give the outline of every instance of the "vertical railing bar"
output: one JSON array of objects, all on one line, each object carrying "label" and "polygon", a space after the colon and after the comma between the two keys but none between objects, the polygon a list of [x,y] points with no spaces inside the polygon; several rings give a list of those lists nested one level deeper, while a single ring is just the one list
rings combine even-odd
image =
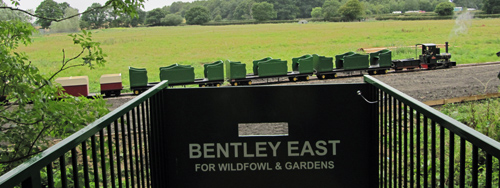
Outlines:
[{"label": "vertical railing bar", "polygon": [[388,186],[388,152],[387,154],[388,146],[388,121],[388,94],[384,92],[384,101],[383,112],[384,110],[383,116],[384,122],[382,126],[383,126],[384,131],[384,135],[383,142],[384,140],[383,147],[383,166],[384,164],[383,173],[384,180],[383,178],[385,188]]},{"label": "vertical railing bar", "polygon": [[472,157],[472,186],[473,188],[477,188],[478,186],[478,147],[474,145],[473,144]]},{"label": "vertical railing bar", "polygon": [[145,150],[144,152],[143,141],[144,138],[142,137],[145,131],[144,129],[145,123],[145,119],[144,106],[144,102],[142,102],[140,108],[140,117],[142,124],[140,124],[138,129],[139,129],[138,135],[139,137],[139,143],[140,159],[140,163],[141,171],[140,169],[141,179],[141,185],[143,188],[145,187],[144,170],[145,170],[144,165],[144,160],[145,160],[144,156]]},{"label": "vertical railing bar", "polygon": [[151,112],[150,110],[151,120],[150,128],[149,137],[150,156],[151,178],[151,187],[156,187],[161,185],[157,185],[159,173],[158,170],[158,164],[157,159],[158,155],[157,148],[157,140],[156,135],[157,131],[156,129],[158,124],[157,121],[157,108],[156,110],[158,103],[157,98],[157,94],[150,98],[150,104]]},{"label": "vertical railing bar", "polygon": [[397,120],[398,134],[398,143],[399,147],[398,152],[398,187],[402,187],[402,173],[402,164],[403,166],[402,159],[402,155],[403,149],[402,147],[404,142],[405,142],[402,138],[402,106],[402,102],[398,100],[397,111],[397,116],[398,122]]},{"label": "vertical railing bar", "polygon": [[142,134],[144,130],[143,128],[144,126],[144,119],[145,121],[144,114],[144,105],[143,107],[144,102],[143,102],[139,105],[141,106],[137,106],[137,117],[138,115],[137,124],[137,130],[138,128],[137,135],[139,143],[139,156],[136,158],[139,158],[139,164],[138,162],[140,168],[139,172],[140,172],[141,181],[140,186],[143,187],[144,187],[144,160],[143,155],[144,153],[142,145]]},{"label": "vertical railing bar", "polygon": [[[161,126],[159,125],[164,125],[164,118],[161,117],[163,117],[167,114],[163,112],[162,104],[164,106],[166,99],[164,96],[165,90],[163,90],[159,96],[159,101],[158,110],[159,114],[158,118],[159,124],[158,123],[160,132],[166,131],[166,126]],[[159,149],[158,151],[160,152],[159,156],[163,158],[159,158],[159,163],[162,167],[161,170],[163,171],[159,172],[163,175],[168,174],[168,170],[167,168],[168,166],[166,161],[161,159],[168,156],[165,154],[168,153],[160,148]],[[162,140],[160,136],[159,138],[158,138],[160,142]],[[157,146],[160,147],[160,145]]]},{"label": "vertical railing bar", "polygon": [[416,134],[414,132],[414,121],[413,108],[410,107],[410,145],[410,187],[413,188],[414,186],[415,179],[414,178],[415,174],[414,173],[414,146],[414,136],[412,135]]},{"label": "vertical railing bar", "polygon": [[[129,133],[128,130],[126,135],[125,128],[126,130],[125,125],[126,124],[124,116],[121,116],[120,119],[120,125],[122,136],[122,140],[123,158],[124,167],[125,183],[125,187],[130,187],[129,180],[128,171],[127,152],[127,139],[130,135],[130,131]],[[126,121],[128,122],[128,118]],[[128,143],[129,145],[131,144],[129,143]]]},{"label": "vertical railing bar", "polygon": [[385,114],[385,107],[384,103],[386,102],[385,98],[385,94],[383,91],[379,90],[380,91],[379,98],[379,109],[381,112],[379,113],[380,117],[380,126],[379,126],[381,130],[380,133],[380,170],[380,177],[381,175],[380,182],[382,187],[386,186],[385,185],[385,167],[384,163],[385,161],[384,157],[385,153],[385,118],[384,120]]},{"label": "vertical railing bar", "polygon": [[404,178],[403,187],[408,187],[408,145],[408,115],[408,107],[405,103],[404,106],[404,110],[403,108],[404,118],[403,116],[404,122],[403,121],[404,129],[404,140],[404,160],[403,165],[404,163]]},{"label": "vertical railing bar", "polygon": [[416,117],[417,123],[416,121],[417,129],[416,138],[417,148],[416,153],[417,151],[416,158],[417,156],[416,163],[416,183],[417,187],[420,187],[421,183],[421,148],[421,138],[420,140],[421,132],[421,116],[419,112],[417,111]]},{"label": "vertical railing bar", "polygon": [[437,142],[436,137],[436,122],[433,120],[431,120],[431,185],[432,187],[436,187],[437,180],[436,179],[436,151],[437,153],[436,146]]},{"label": "vertical railing bar", "polygon": [[448,174],[449,183],[448,187],[453,187],[454,185],[454,158],[455,160],[454,153],[454,146],[455,148],[454,139],[454,134],[452,131],[448,131],[449,133],[449,145],[450,143],[449,150],[449,155],[448,159],[449,163],[449,176]]},{"label": "vertical railing bar", "polygon": [[131,111],[133,113],[133,108],[132,110],[126,113],[128,114],[126,116],[127,122],[128,141],[129,159],[130,157],[129,161],[130,169],[129,168],[130,174],[130,187],[135,187],[134,176],[133,158],[132,149],[132,138],[131,138],[133,134],[131,130],[130,119],[130,115]]},{"label": "vertical railing bar", "polygon": [[138,111],[136,111],[136,108],[138,109],[138,107],[135,107],[132,110],[132,120],[133,118],[132,125],[133,126],[132,128],[134,132],[133,137],[134,144],[135,160],[135,166],[136,174],[135,172],[136,182],[137,186],[135,187],[140,187],[140,181],[141,183],[140,178],[139,159],[140,155],[138,152],[138,147],[137,135],[139,134],[137,129],[137,125],[139,121],[137,115],[138,115]]},{"label": "vertical railing bar", "polygon": [[423,148],[424,153],[423,158],[424,166],[423,168],[424,172],[424,176],[423,178],[424,182],[424,187],[429,187],[428,184],[428,162],[427,164],[428,158],[428,120],[427,116],[424,115],[423,123],[424,123],[423,129],[424,127],[423,133],[424,135],[423,142],[424,150]]},{"label": "vertical railing bar", "polygon": [[85,140],[84,142],[83,140],[81,147],[82,145],[82,157],[84,172],[83,170],[84,180],[84,185],[86,188],[90,188],[90,182],[89,171],[89,167],[87,151],[87,143],[86,145],[87,140]]},{"label": "vertical railing bar", "polygon": [[[123,187],[122,182],[122,173],[120,156],[121,152],[120,151],[120,146],[119,141],[120,143],[119,135],[119,131],[118,120],[117,118],[114,122],[114,126],[115,140],[116,161],[117,161],[116,165],[117,169],[118,183],[118,187],[121,188]],[[122,135],[122,137],[124,136],[126,135]]]},{"label": "vertical railing bar", "polygon": [[73,177],[74,187],[78,188],[79,186],[78,169],[77,153],[76,148],[72,148],[71,151],[71,159],[73,172]]},{"label": "vertical railing bar", "polygon": [[60,163],[61,179],[61,181],[62,187],[67,188],[67,176],[66,167],[65,154],[63,154],[63,155],[59,157]]},{"label": "vertical railing bar", "polygon": [[445,128],[442,126],[440,126],[440,171],[439,169],[440,175],[440,182],[439,184],[441,188],[444,188],[445,186]]},{"label": "vertical railing bar", "polygon": [[47,165],[46,169],[47,167],[47,179],[48,187],[50,188],[54,188],[54,182],[53,171],[52,162],[51,162]]},{"label": "vertical railing bar", "polygon": [[397,99],[393,97],[392,98],[393,103],[392,106],[392,116],[393,118],[391,122],[392,122],[393,128],[393,149],[393,156],[394,158],[392,159],[393,163],[393,175],[394,175],[393,179],[394,187],[398,186],[398,183],[400,178],[398,172],[399,167],[398,162],[398,144],[398,136],[397,107]]},{"label": "vertical railing bar", "polygon": [[108,137],[107,141],[108,145],[108,150],[109,158],[108,156],[110,171],[110,177],[111,187],[115,188],[116,186],[114,171],[114,160],[113,149],[113,145],[112,141],[113,141],[111,128],[111,124],[106,127],[107,131],[107,135]]},{"label": "vertical railing bar", "polygon": [[485,181],[486,188],[491,188],[492,186],[492,157],[491,155],[487,153],[486,156],[486,183]]},{"label": "vertical railing bar", "polygon": [[388,187],[392,187],[392,160],[393,162],[392,153],[392,145],[393,141],[392,136],[392,122],[393,124],[392,115],[392,100],[394,99],[390,95],[388,107],[389,111],[388,116],[388,126],[389,124],[388,131],[389,139],[388,152],[389,157],[388,160],[389,165],[388,172]]},{"label": "vertical railing bar", "polygon": [[94,181],[95,187],[99,187],[99,180],[100,180],[98,171],[99,167],[98,169],[97,149],[95,135],[92,135],[91,137],[91,141],[92,157],[93,167],[94,177]]},{"label": "vertical railing bar", "polygon": [[465,138],[461,137],[460,138],[460,180],[459,184],[460,188],[464,188],[465,186],[465,153],[466,148]]},{"label": "vertical railing bar", "polygon": [[146,100],[146,112],[145,110],[146,115],[147,116],[145,116],[147,120],[145,126],[144,134],[145,140],[145,155],[146,161],[145,159],[146,165],[146,169],[147,167],[146,174],[146,181],[147,179],[146,187],[150,188],[150,178],[149,173],[151,169],[150,170],[149,160],[150,162],[149,153],[149,143],[150,137],[147,135],[150,135],[150,132],[149,127],[151,123],[150,111],[150,107],[149,103],[150,99]]},{"label": "vertical railing bar", "polygon": [[104,131],[102,130],[99,131],[100,141],[100,145],[101,163],[101,168],[103,184],[103,187],[107,188],[107,182],[106,159],[105,154],[106,156],[105,149],[105,142]]}]

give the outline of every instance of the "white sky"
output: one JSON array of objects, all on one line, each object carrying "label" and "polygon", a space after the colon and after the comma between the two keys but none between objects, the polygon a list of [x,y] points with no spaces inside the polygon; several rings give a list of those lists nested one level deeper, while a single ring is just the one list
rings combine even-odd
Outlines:
[{"label": "white sky", "polygon": [[[95,2],[99,3],[103,5],[107,0],[53,0],[59,3],[66,2],[72,6],[70,7],[76,8],[81,12],[85,11],[91,4]],[[180,1],[185,2],[192,2],[195,0],[146,0],[146,1],[144,5],[145,10],[147,11],[151,10],[155,8],[160,8],[167,5],[171,5],[174,2]],[[36,8],[43,0],[20,0],[20,4],[19,8],[27,10],[27,9],[31,9],[35,10]],[[2,0],[8,5],[10,5],[10,0]]]}]

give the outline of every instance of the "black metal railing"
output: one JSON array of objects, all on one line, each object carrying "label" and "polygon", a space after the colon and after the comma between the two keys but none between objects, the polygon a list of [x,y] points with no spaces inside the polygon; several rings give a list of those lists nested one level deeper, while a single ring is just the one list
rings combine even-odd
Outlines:
[{"label": "black metal railing", "polygon": [[18,186],[34,188],[49,187],[83,187],[87,188],[94,187],[150,187],[151,176],[150,165],[150,139],[149,134],[158,117],[156,112],[161,110],[157,103],[168,84],[165,80],[142,94],[74,134],[60,142],[0,177],[0,187],[9,188]]},{"label": "black metal railing", "polygon": [[379,127],[379,187],[498,187],[500,183],[499,163],[500,155],[500,143],[445,115],[370,76],[364,76],[365,82],[374,86],[372,97],[379,100],[377,107],[380,113],[378,117]]}]

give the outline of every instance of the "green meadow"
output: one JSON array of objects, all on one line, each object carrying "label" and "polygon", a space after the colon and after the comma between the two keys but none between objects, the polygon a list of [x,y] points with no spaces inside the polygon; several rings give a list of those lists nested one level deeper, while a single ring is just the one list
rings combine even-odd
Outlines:
[{"label": "green meadow", "polygon": [[[159,82],[159,67],[166,66],[176,63],[195,66],[196,78],[203,78],[203,64],[219,60],[240,61],[247,64],[247,72],[252,73],[250,64],[252,60],[268,57],[278,58],[286,60],[291,64],[291,59],[305,54],[318,54],[331,57],[349,51],[355,51],[360,48],[381,47],[399,47],[393,50],[393,59],[400,59],[416,57],[415,49],[406,46],[413,46],[418,43],[430,43],[443,44],[447,40],[450,44],[450,51],[453,60],[460,64],[499,61],[495,53],[500,51],[500,19],[476,19],[463,22],[452,20],[350,22],[340,23],[274,24],[216,26],[192,26],[133,28],[121,28],[97,30],[92,30],[94,40],[101,42],[101,46],[107,55],[107,65],[92,70],[85,68],[71,69],[60,74],[59,77],[89,75],[91,93],[99,91],[99,79],[102,74],[122,73],[123,86],[129,88],[128,66],[146,68],[148,72],[149,82]],[[26,47],[21,47],[19,50],[27,53],[32,63],[39,67],[43,73],[48,74],[55,72],[60,66],[64,49],[67,57],[73,56],[79,53],[77,46],[73,45],[71,39],[66,32],[58,34],[34,35],[32,44]]]}]

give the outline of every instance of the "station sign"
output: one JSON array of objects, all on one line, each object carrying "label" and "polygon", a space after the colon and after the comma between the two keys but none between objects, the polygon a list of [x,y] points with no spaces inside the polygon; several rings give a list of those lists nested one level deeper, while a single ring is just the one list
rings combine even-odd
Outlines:
[{"label": "station sign", "polygon": [[377,123],[373,116],[373,104],[367,103],[357,92],[368,93],[369,86],[365,84],[342,84],[338,85],[265,86],[257,87],[197,88],[168,89],[162,101],[165,114],[157,114],[161,119],[152,130],[152,141],[150,149],[156,157],[151,162],[152,173],[162,172],[161,176],[153,177],[153,182],[164,187],[326,187],[377,187]]}]

